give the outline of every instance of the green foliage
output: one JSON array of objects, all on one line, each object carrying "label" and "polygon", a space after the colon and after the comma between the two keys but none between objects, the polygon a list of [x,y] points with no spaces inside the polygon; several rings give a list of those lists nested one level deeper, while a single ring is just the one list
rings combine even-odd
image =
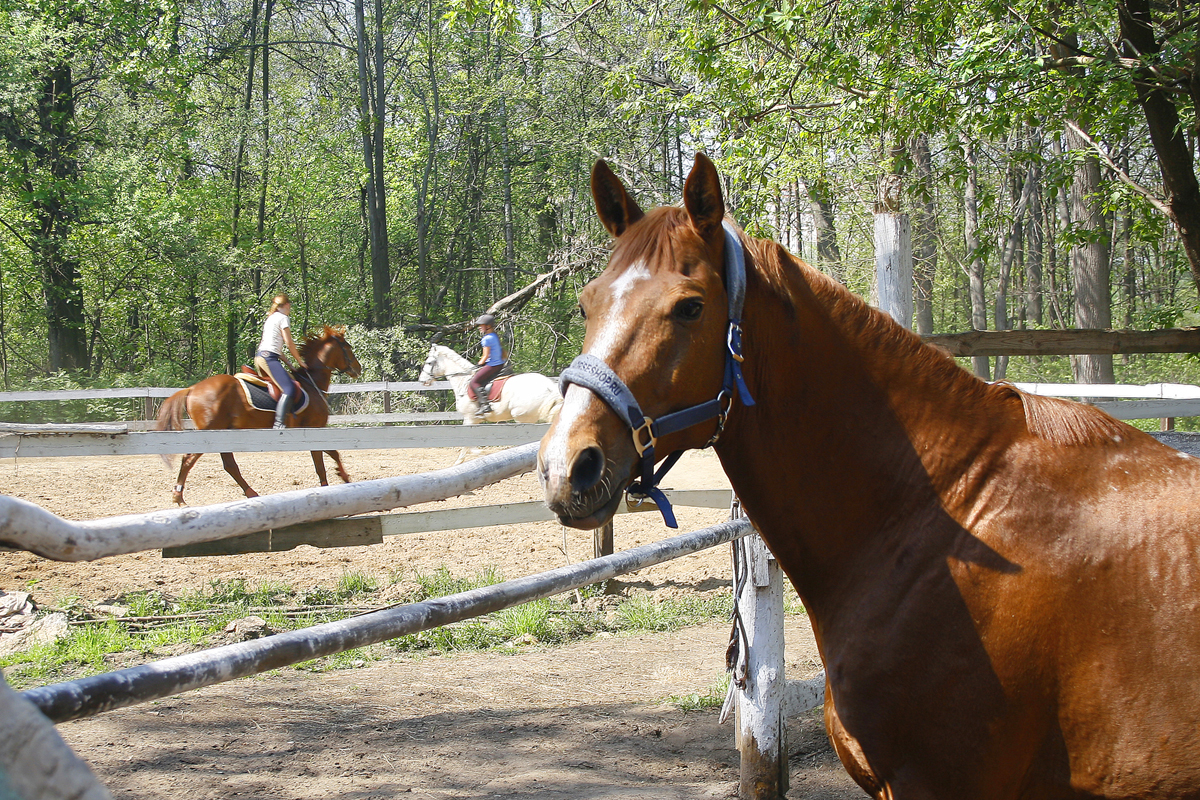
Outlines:
[{"label": "green foliage", "polygon": [[[971,324],[964,283],[964,146],[969,140],[980,155],[980,237],[989,307],[1005,301],[1007,318],[1032,327],[1074,324],[1067,255],[1071,246],[1114,235],[1063,222],[1056,204],[1080,157],[1060,147],[1067,121],[1080,121],[1139,186],[1165,193],[1136,93],[1137,63],[1112,57],[1119,38],[1116,0],[1095,0],[1052,8],[1032,3],[842,2],[687,1],[646,12],[621,4],[579,10],[467,0],[384,6],[383,38],[389,46],[379,84],[387,88],[383,143],[392,325],[371,328],[372,286],[363,202],[362,116],[349,6],[275,9],[267,104],[262,101],[262,48],[251,47],[250,5],[1,0],[0,10],[0,311],[0,376],[6,389],[31,388],[48,380],[64,386],[183,385],[249,359],[270,294],[282,290],[293,295],[297,330],[347,323],[368,380],[412,380],[428,346],[431,327],[464,321],[555,265],[570,263],[579,270],[528,303],[508,323],[518,368],[557,374],[581,345],[582,325],[572,312],[578,289],[603,266],[607,235],[594,220],[587,173],[596,155],[610,159],[645,207],[678,201],[693,152],[704,149],[719,162],[733,215],[752,233],[778,239],[867,297],[873,285],[872,210],[881,174],[901,176],[906,212],[929,199],[937,220],[933,299],[937,331],[963,330]],[[1113,255],[1117,312],[1140,326],[1183,317],[1197,299],[1174,229],[1142,196],[1106,172],[1100,201],[1132,248]],[[1047,279],[1041,319],[1023,318],[1026,262],[1014,265],[1007,298],[1000,298],[999,252],[1028,166],[1042,170]],[[62,376],[48,345],[54,319],[46,299],[50,242],[78,268],[69,282],[84,304],[76,327],[87,362]],[[1165,44],[1153,64],[1156,76],[1189,75],[1197,32],[1154,6],[1154,31]],[[0,413],[12,421],[122,419],[137,413],[133,402],[6,407]],[[58,129],[37,114],[53,69],[70,66],[73,117]],[[826,259],[792,229],[810,225],[816,195],[827,202],[839,255]],[[930,140],[933,175],[917,181],[910,145],[916,135]],[[1167,83],[1183,131],[1194,129],[1197,115],[1190,95]],[[1082,62],[1064,67],[1050,50],[1073,36],[1079,40]],[[49,200],[70,214],[50,235],[38,233]],[[1131,299],[1120,296],[1125,275],[1134,275]],[[40,156],[53,151],[71,156],[54,165]],[[73,169],[71,179],[55,178],[54,167]],[[472,342],[450,336],[446,342],[461,350]]]}]

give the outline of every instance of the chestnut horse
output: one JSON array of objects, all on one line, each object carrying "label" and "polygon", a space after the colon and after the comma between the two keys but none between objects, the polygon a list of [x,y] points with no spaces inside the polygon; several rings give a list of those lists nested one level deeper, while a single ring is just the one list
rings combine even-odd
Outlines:
[{"label": "chestnut horse", "polygon": [[734,392],[726,414],[653,439],[642,429],[638,443],[602,391],[571,382],[558,420],[543,439],[537,463],[548,504],[564,524],[590,530],[610,518],[648,440],[661,453],[704,446],[717,433],[715,449],[748,515],[798,591],[810,618],[827,674],[825,721],[830,738],[849,775],[874,798],[1200,798],[1200,463],[1089,406],[1023,394],[1010,385],[984,383],[776,243],[723,232],[725,208],[717,171],[699,154],[684,188],[684,208],[660,208],[644,214],[603,161],[592,172],[592,192],[600,218],[616,241],[608,267],[579,296],[587,322],[584,353],[605,364],[651,420],[714,399],[726,386],[728,251],[745,250],[744,377],[753,405]]},{"label": "chestnut horse", "polygon": [[[272,428],[275,411],[254,409],[247,401],[241,381],[230,375],[219,374],[172,394],[161,406],[155,427],[159,431],[184,429],[183,416],[184,408],[198,430]],[[326,326],[321,334],[307,336],[298,348],[307,368],[292,371],[300,386],[309,395],[309,402],[299,413],[288,414],[287,427],[325,427],[330,413],[324,394],[329,387],[333,369],[357,378],[362,368],[345,338],[345,329]],[[183,493],[188,473],[203,454],[194,453],[183,456],[172,498],[179,505],[185,504]],[[232,453],[220,453],[224,467],[242,489],[246,497],[259,496],[244,479]],[[321,486],[328,485],[322,450],[310,451]],[[325,451],[334,460],[338,476],[345,482],[351,482],[337,451]]]}]

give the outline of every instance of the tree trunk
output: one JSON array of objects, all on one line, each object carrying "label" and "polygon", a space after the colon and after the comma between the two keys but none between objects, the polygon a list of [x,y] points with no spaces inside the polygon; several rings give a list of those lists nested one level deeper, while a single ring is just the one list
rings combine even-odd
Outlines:
[{"label": "tree trunk", "polygon": [[38,104],[39,134],[45,145],[38,154],[39,168],[51,178],[47,190],[36,192],[32,205],[34,220],[33,260],[40,272],[48,326],[49,367],[52,372],[81,370],[88,366],[85,315],[78,260],[70,250],[69,239],[79,219],[79,211],[70,193],[74,191],[79,175],[78,142],[74,128],[75,101],[72,69],[68,63],[58,63],[45,78]]},{"label": "tree trunk", "polygon": [[[1111,329],[1110,263],[1107,226],[1102,205],[1100,164],[1089,145],[1068,128],[1066,133],[1068,149],[1079,150],[1071,190],[1071,204],[1072,218],[1087,236],[1087,240],[1076,245],[1071,252],[1072,275],[1075,294],[1075,327],[1090,329]],[[1109,384],[1114,382],[1112,355],[1088,355],[1072,357],[1075,382]]]},{"label": "tree trunk", "polygon": [[262,294],[262,247],[265,237],[266,202],[271,152],[270,135],[270,101],[269,97],[270,81],[269,61],[270,47],[270,28],[274,4],[274,0],[265,0],[263,15],[261,104],[262,116],[262,140],[263,146],[256,231],[256,238],[259,248],[253,267],[253,291],[255,302],[260,304],[263,299]]},{"label": "tree trunk", "polygon": [[[373,327],[388,327],[391,323],[390,292],[390,269],[387,250],[386,204],[383,180],[383,122],[385,94],[385,77],[382,72],[382,38],[381,0],[376,0],[376,26],[374,43],[369,42],[366,26],[364,0],[355,0],[356,48],[358,71],[361,140],[366,181],[366,207],[372,284],[371,323]],[[368,48],[374,51],[375,73],[373,76],[368,59]],[[373,83],[377,89],[374,96],[371,90]]]},{"label": "tree trunk", "polygon": [[[242,206],[242,193],[249,122],[257,58],[257,36],[260,7],[259,0],[253,0],[251,12],[249,54],[242,110],[243,114],[235,156],[233,174],[233,194],[230,247],[233,252],[240,248],[240,221]],[[240,294],[237,288],[239,277],[236,261],[231,261],[230,272],[225,278],[225,284],[222,288],[222,297],[225,307],[225,352],[226,372],[233,375],[239,361],[238,344],[242,316],[238,307]]]},{"label": "tree trunk", "polygon": [[231,228],[231,248],[236,250],[240,244],[241,192],[245,166],[245,156],[257,54],[257,42],[258,20],[260,9],[259,0],[253,0],[250,24],[249,60],[247,69],[243,103],[242,107],[243,113],[234,163],[233,176],[233,198]]},{"label": "tree trunk", "polygon": [[835,217],[830,186],[825,179],[819,179],[808,184],[807,189],[812,209],[816,239],[817,261],[819,265],[824,265],[835,278],[841,279],[841,256],[836,234]]},{"label": "tree trunk", "polygon": [[913,216],[914,319],[917,333],[925,335],[932,334],[934,325],[933,304],[933,287],[937,264],[937,229],[936,206],[932,173],[932,162],[927,135],[923,134],[914,140],[911,147],[916,176],[917,199]]},{"label": "tree trunk", "polygon": [[1044,233],[1043,221],[1041,166],[1035,162],[1030,169],[1030,179],[1033,183],[1030,199],[1029,220],[1026,245],[1026,283],[1025,281],[1027,319],[1035,326],[1041,326],[1043,319],[1042,296],[1042,280]]},{"label": "tree trunk", "polygon": [[[1118,7],[1123,56],[1144,59],[1149,65],[1137,71],[1134,84],[1145,116],[1163,179],[1163,186],[1171,216],[1187,254],[1194,283],[1200,288],[1200,189],[1194,169],[1193,155],[1177,108],[1170,95],[1161,86],[1163,80],[1153,69],[1154,56],[1160,52],[1161,46],[1154,34],[1150,0],[1124,0]],[[1193,75],[1190,82],[1195,86],[1200,80]]]},{"label": "tree trunk", "polygon": [[503,184],[503,210],[505,253],[504,277],[505,295],[512,293],[515,289],[516,260],[514,234],[514,217],[512,191],[512,170],[509,135],[509,124],[506,101],[502,93],[499,99],[501,119],[501,148]]},{"label": "tree trunk", "polygon": [[418,270],[418,303],[423,316],[430,313],[429,259],[431,219],[434,212],[430,198],[431,190],[430,186],[436,164],[438,140],[440,133],[440,98],[435,57],[435,41],[437,22],[433,5],[431,0],[427,5],[426,58],[430,92],[424,103],[425,141],[426,152],[424,165],[415,192],[416,230]]},{"label": "tree trunk", "polygon": [[372,283],[376,326],[382,328],[392,325],[391,280],[387,215],[385,168],[385,143],[384,139],[387,111],[383,0],[375,0],[374,62],[375,93],[373,111],[373,126],[375,206],[374,218],[376,229],[372,241]]},{"label": "tree trunk", "polygon": [[[972,327],[977,330],[987,330],[987,316],[985,286],[985,266],[982,256],[979,238],[977,157],[974,144],[968,141],[965,148],[967,178],[964,199],[964,232],[965,244],[970,261],[968,271]],[[972,357],[972,365],[974,374],[986,380],[990,380],[990,365],[988,357]]]}]

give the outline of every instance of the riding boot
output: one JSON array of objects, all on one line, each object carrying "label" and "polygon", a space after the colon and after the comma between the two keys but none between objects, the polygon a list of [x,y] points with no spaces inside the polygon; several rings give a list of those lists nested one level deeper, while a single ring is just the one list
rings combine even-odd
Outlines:
[{"label": "riding boot", "polygon": [[479,406],[475,414],[476,417],[483,418],[492,411],[488,397],[488,386],[479,386],[476,392],[477,401]]},{"label": "riding boot", "polygon": [[285,394],[280,397],[275,410],[275,420],[273,425],[273,429],[282,429],[286,428],[285,418],[291,404],[291,396]]}]

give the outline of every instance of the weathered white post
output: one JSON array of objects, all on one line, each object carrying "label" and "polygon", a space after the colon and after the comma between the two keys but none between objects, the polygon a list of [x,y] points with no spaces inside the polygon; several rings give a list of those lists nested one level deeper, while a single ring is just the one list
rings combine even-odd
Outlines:
[{"label": "weathered white post", "polygon": [[906,328],[911,329],[913,316],[913,275],[911,229],[908,215],[889,211],[882,211],[875,214],[875,242],[878,297],[878,307],[892,316],[894,320]]},{"label": "weathered white post", "polygon": [[[736,711],[736,743],[741,755],[739,798],[743,800],[777,800],[784,797],[789,784],[785,707],[787,692],[784,656],[784,574],[760,537],[753,533],[735,547],[735,594],[736,610],[734,635],[741,664],[735,666],[730,690]],[[735,502],[732,517],[742,517],[740,505]],[[744,675],[743,686],[736,685]]]}]

